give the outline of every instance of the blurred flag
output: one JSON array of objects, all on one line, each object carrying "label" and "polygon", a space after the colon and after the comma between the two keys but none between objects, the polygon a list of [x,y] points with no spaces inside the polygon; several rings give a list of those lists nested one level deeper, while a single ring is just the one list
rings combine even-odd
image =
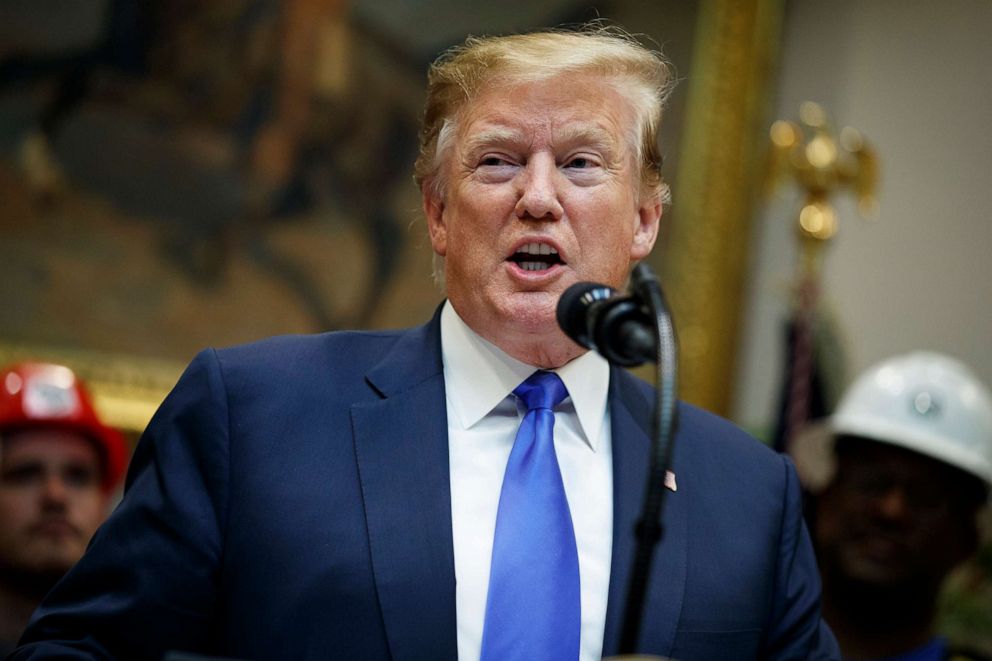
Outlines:
[{"label": "blurred flag", "polygon": [[844,357],[835,324],[818,303],[818,292],[815,285],[808,281],[799,289],[795,310],[785,326],[783,354],[784,358],[776,421],[770,444],[776,451],[783,452],[789,447],[789,442],[805,425],[830,414],[836,404],[844,373]]}]

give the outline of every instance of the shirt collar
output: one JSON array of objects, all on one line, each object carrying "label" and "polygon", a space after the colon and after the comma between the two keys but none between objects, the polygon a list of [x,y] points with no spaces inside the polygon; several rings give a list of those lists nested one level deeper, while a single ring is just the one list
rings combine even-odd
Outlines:
[{"label": "shirt collar", "polygon": [[[462,429],[469,429],[480,421],[507,397],[517,386],[537,369],[513,358],[474,332],[457,314],[450,303],[446,301],[441,316],[442,359],[444,366],[446,393],[450,408]],[[567,389],[586,442],[593,451],[597,449],[606,412],[609,378],[609,364],[595,352],[589,351],[556,370]]]}]

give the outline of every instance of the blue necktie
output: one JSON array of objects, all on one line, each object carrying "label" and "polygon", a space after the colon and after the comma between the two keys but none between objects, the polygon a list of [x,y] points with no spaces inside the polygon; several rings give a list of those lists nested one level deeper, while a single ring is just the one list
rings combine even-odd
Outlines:
[{"label": "blue necktie", "polygon": [[517,433],[507,465],[498,506],[481,654],[481,661],[577,661],[579,653],[580,625],[580,580],[575,536],[553,442],[554,408],[566,397],[567,391],[559,377],[552,372],[538,371],[515,389],[513,393],[524,402],[528,410]]}]

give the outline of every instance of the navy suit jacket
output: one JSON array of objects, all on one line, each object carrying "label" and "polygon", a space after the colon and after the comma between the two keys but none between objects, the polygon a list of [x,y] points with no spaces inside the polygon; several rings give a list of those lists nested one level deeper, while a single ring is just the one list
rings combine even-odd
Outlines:
[{"label": "navy suit jacket", "polygon": [[[170,649],[249,659],[455,660],[456,618],[445,395],[438,315],[428,325],[407,331],[334,333],[278,339],[197,355],[151,422],[136,450],[122,503],[94,538],[85,556],[42,603],[13,658],[157,658]],[[679,488],[665,501],[665,535],[656,553],[642,629],[641,650],[685,660],[838,658],[834,638],[820,621],[818,570],[801,516],[800,493],[792,465],[728,423],[684,404],[673,464]],[[614,368],[609,391],[614,457],[614,546],[603,655],[616,652],[650,448],[651,387]]]}]

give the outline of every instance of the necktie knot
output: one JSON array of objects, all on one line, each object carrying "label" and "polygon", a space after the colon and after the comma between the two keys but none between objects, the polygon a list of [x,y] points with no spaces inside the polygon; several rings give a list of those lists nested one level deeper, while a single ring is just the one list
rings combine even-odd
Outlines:
[{"label": "necktie knot", "polygon": [[568,393],[564,384],[558,375],[553,372],[540,370],[534,373],[516,388],[513,393],[523,401],[529,411],[540,409],[547,409],[552,410],[565,399]]}]

